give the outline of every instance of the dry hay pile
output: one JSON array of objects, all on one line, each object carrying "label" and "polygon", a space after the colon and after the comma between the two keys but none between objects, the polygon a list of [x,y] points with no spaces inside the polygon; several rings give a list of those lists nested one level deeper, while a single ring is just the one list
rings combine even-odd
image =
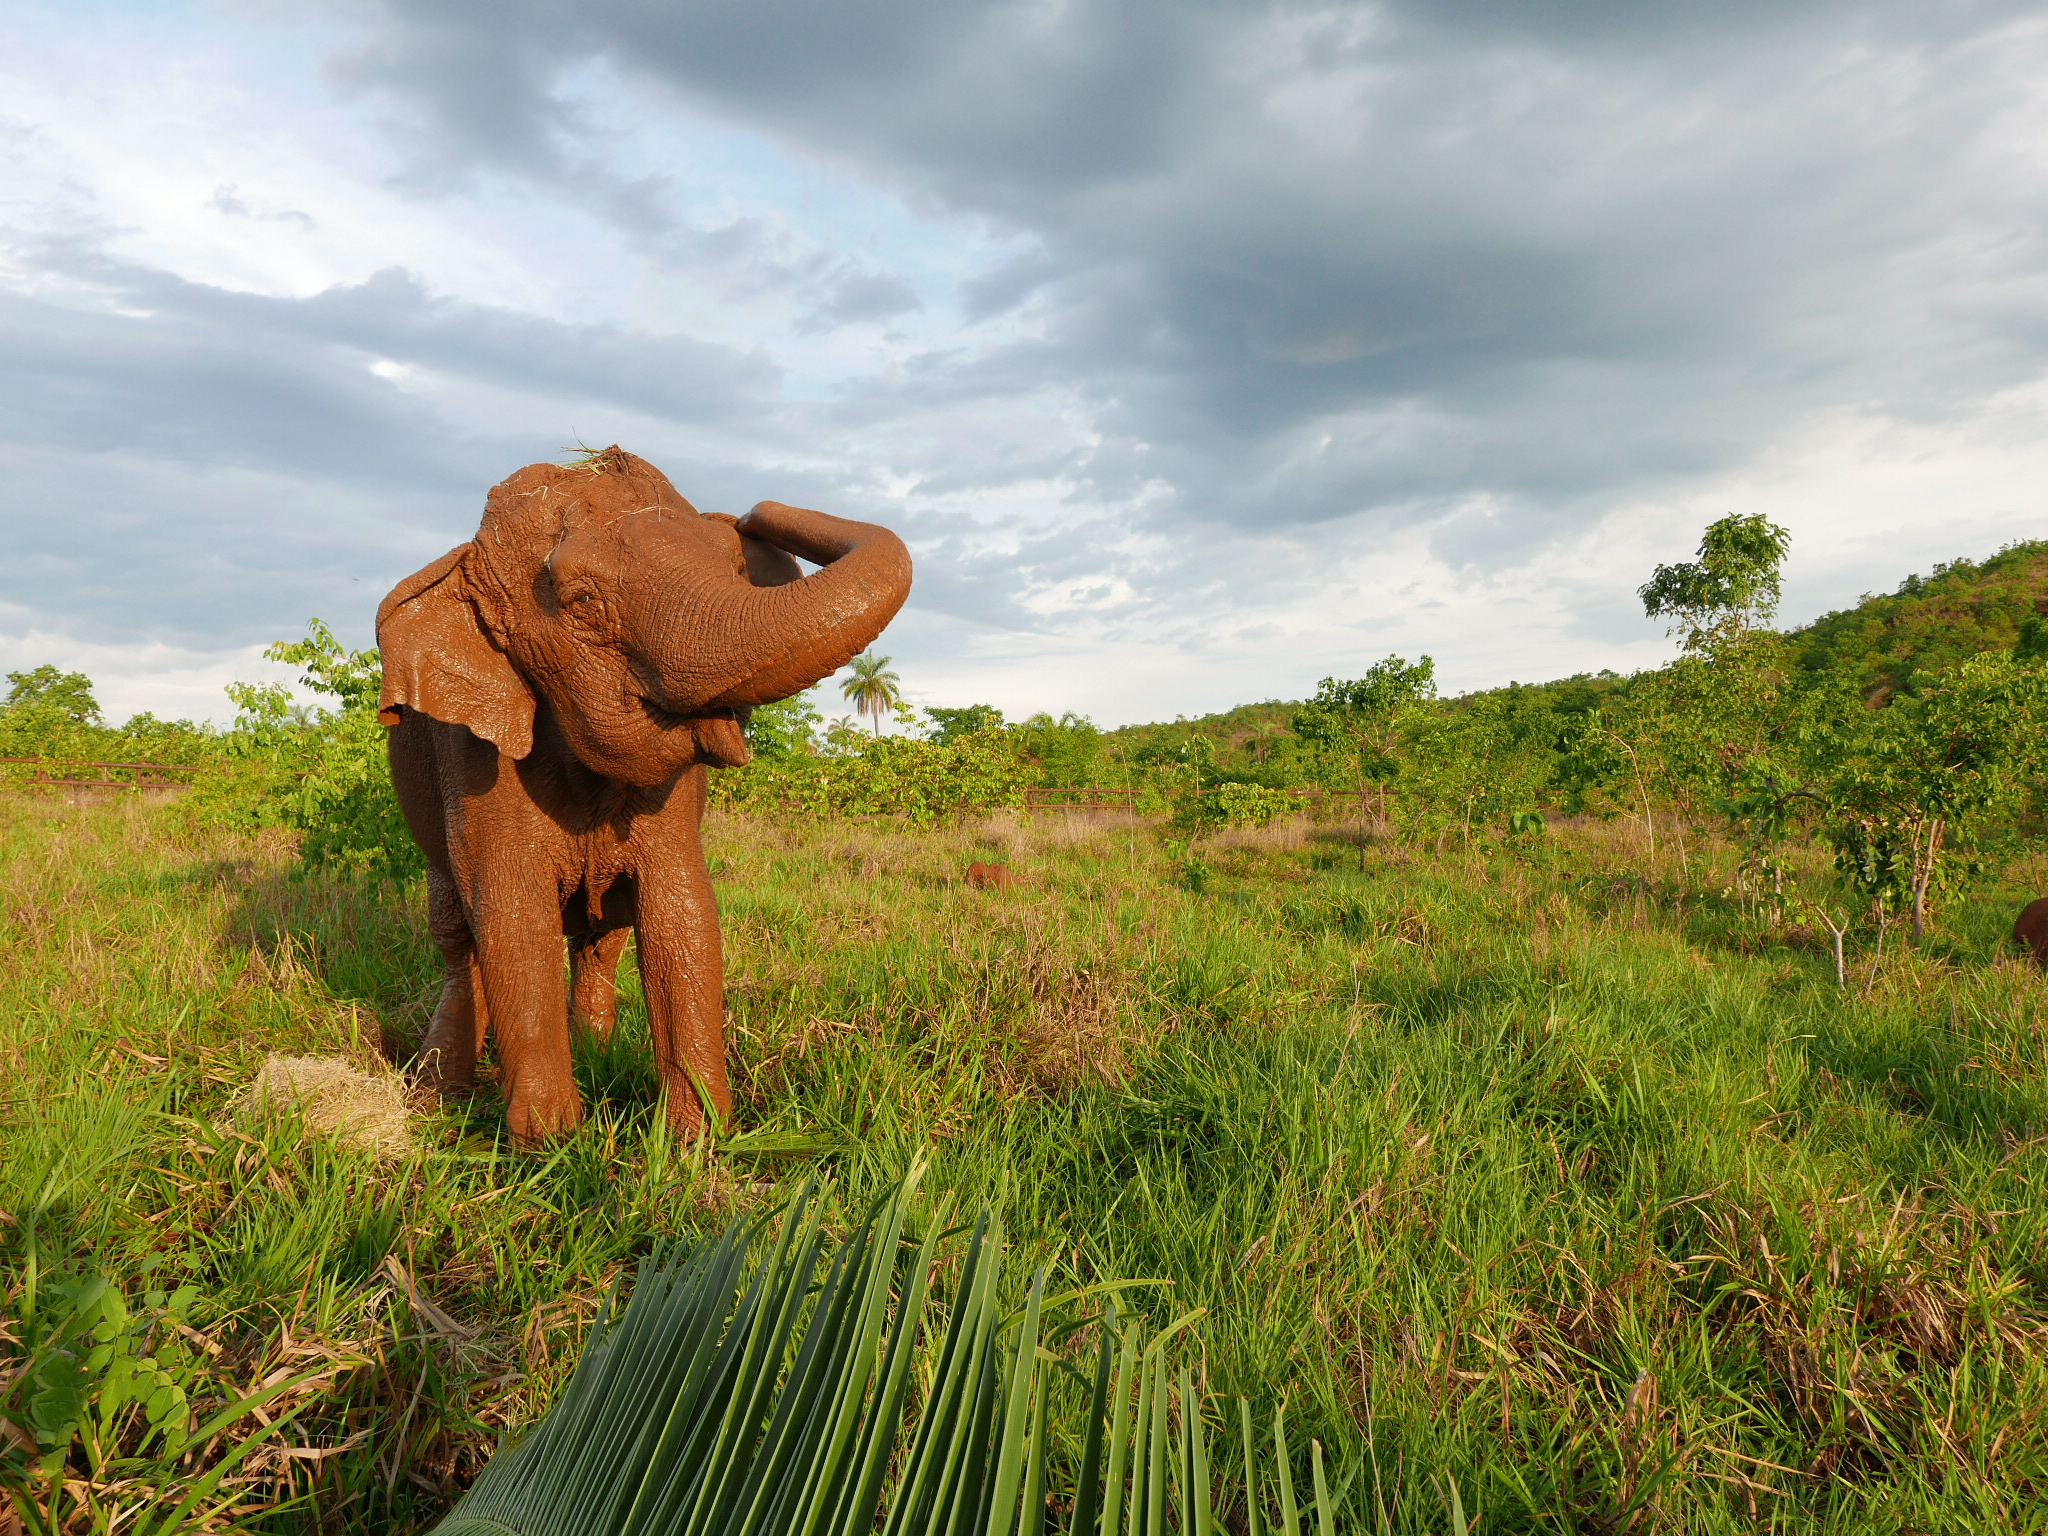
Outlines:
[{"label": "dry hay pile", "polygon": [[270,1055],[234,1103],[237,1117],[256,1121],[281,1111],[298,1113],[309,1128],[385,1156],[404,1156],[414,1148],[408,1123],[409,1111],[402,1079],[392,1073],[369,1074],[338,1058]]}]

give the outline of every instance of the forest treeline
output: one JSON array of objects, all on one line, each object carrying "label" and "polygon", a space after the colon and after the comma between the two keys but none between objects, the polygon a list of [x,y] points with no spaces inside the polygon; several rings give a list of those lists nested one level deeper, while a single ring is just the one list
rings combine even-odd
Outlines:
[{"label": "forest treeline", "polygon": [[[1105,730],[1074,714],[1010,721],[988,704],[909,709],[879,658],[866,658],[857,705],[878,727],[825,718],[818,691],[753,712],[753,764],[713,775],[714,804],[782,815],[944,817],[962,809],[1019,805],[1031,785],[1121,788],[1141,810],[1172,816],[1183,835],[1268,822],[1303,809],[1302,791],[1335,792],[1372,841],[1441,849],[1447,840],[1530,838],[1556,815],[1639,816],[1651,841],[1717,834],[1737,840],[1757,889],[1782,897],[1789,845],[1823,840],[1848,895],[1911,918],[1916,931],[1948,885],[2041,821],[2048,728],[2048,540],[2016,544],[1981,562],[1957,560],[1796,630],[1772,629],[1788,538],[1762,517],[1728,516],[1707,529],[1695,560],[1658,568],[1639,592],[1648,613],[1669,621],[1682,646],[1669,666],[1439,696],[1430,657],[1388,657],[1354,678],[1326,677],[1311,699],[1250,705],[1200,719]],[[301,706],[282,685],[231,685],[238,718],[225,730],[140,715],[117,727],[103,721],[87,678],[48,666],[14,674],[0,720],[0,757],[205,764],[191,813],[217,821],[297,828],[309,860],[401,875],[418,867],[389,790],[375,708],[380,675],[375,651],[350,652],[316,619],[305,638],[270,648],[324,704]]]}]

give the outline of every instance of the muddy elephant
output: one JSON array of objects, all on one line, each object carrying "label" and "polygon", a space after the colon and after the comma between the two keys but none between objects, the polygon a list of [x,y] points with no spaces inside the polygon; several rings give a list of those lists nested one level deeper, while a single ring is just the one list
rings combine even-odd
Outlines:
[{"label": "muddy elephant", "polygon": [[1012,889],[1020,887],[1023,883],[1007,866],[976,861],[969,864],[964,881],[968,887],[978,889]]},{"label": "muddy elephant", "polygon": [[[469,1088],[487,1027],[494,1035],[511,1134],[528,1146],[575,1127],[583,1114],[571,1067],[571,1023],[609,1033],[616,961],[634,933],[656,1058],[673,1128],[687,1136],[704,1128],[706,1107],[728,1120],[720,930],[699,833],[709,767],[744,764],[749,707],[790,696],[834,672],[873,641],[906,600],[912,569],[902,541],[881,527],[766,501],[741,518],[697,512],[650,463],[612,448],[572,466],[531,464],[492,489],[477,537],[397,585],[377,613],[384,672],[381,706],[397,797],[428,862],[429,924],[446,966],[442,993],[422,1047],[421,1072],[442,1092]],[[822,567],[805,576],[793,555]]]},{"label": "muddy elephant", "polygon": [[2012,938],[2027,951],[2030,960],[2038,968],[2048,971],[2048,898],[2040,898],[2029,903],[2021,912],[2016,920]]}]

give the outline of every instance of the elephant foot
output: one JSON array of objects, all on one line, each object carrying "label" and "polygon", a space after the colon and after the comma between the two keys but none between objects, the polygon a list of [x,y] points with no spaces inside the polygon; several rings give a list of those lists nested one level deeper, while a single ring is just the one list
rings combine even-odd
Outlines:
[{"label": "elephant foot", "polygon": [[442,1029],[437,1020],[422,1045],[414,1064],[414,1074],[421,1083],[443,1098],[469,1096],[475,1088],[475,1043],[453,1029]]},{"label": "elephant foot", "polygon": [[587,1014],[580,1011],[571,1014],[572,1030],[592,1038],[600,1045],[608,1045],[613,1034],[616,1020],[613,1013]]},{"label": "elephant foot", "polygon": [[515,1089],[507,1105],[507,1123],[515,1145],[524,1150],[537,1149],[574,1132],[583,1121],[583,1107],[580,1096],[571,1084],[565,1091],[534,1090],[524,1087]]},{"label": "elephant foot", "polygon": [[[681,1141],[690,1142],[709,1135],[714,1129],[713,1118],[707,1112],[696,1085],[686,1081],[681,1086],[671,1084],[667,1095],[668,1119],[671,1131]],[[712,1109],[718,1127],[730,1130],[731,1108],[729,1099],[722,1103],[714,1099]]]}]

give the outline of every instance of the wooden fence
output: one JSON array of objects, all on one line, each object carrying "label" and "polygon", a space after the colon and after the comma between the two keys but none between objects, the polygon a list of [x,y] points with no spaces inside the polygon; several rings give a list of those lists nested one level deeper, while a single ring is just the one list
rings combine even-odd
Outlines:
[{"label": "wooden fence", "polygon": [[[1084,786],[1080,787],[1027,787],[1024,792],[1026,810],[1112,810],[1135,811],[1139,792],[1133,789]],[[1313,808],[1327,802],[1359,802],[1361,793],[1354,790],[1325,790],[1318,788],[1296,788],[1281,791],[1289,795],[1307,800]]]},{"label": "wooden fence", "polygon": [[[190,787],[192,776],[208,771],[203,765],[180,765],[29,758],[0,758],[0,768],[32,768],[30,775],[6,774],[5,780],[17,784],[68,789],[161,790]],[[94,776],[80,776],[79,770],[98,770]]]},{"label": "wooden fence", "polygon": [[1026,810],[1053,809],[1134,810],[1137,802],[1137,790],[1096,787],[1027,787],[1024,792]]},{"label": "wooden fence", "polygon": [[[32,758],[0,758],[0,782],[67,790],[164,790],[189,788],[195,776],[210,771],[206,766]],[[1024,789],[1025,810],[1136,811],[1138,802],[1138,789],[1097,786],[1050,787],[1033,786]],[[1329,801],[1358,802],[1360,792],[1297,788],[1282,791],[1317,806]],[[882,817],[854,817],[849,820],[878,820]],[[27,774],[6,772],[25,768],[33,770]]]}]

